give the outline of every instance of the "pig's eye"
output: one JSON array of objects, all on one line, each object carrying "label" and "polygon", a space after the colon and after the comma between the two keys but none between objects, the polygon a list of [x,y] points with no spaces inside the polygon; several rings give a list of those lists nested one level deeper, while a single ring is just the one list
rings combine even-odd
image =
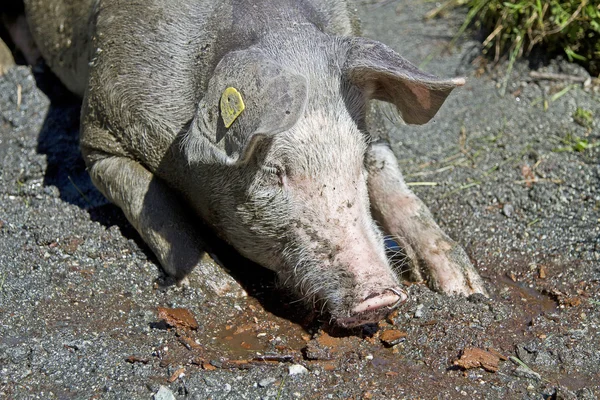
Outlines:
[{"label": "pig's eye", "polygon": [[277,167],[276,167],[272,165],[263,165],[262,168],[263,171],[268,174],[277,174]]},{"label": "pig's eye", "polygon": [[270,164],[271,165],[266,165],[262,167],[263,171],[272,179],[277,182],[279,186],[285,186],[286,182],[286,175],[284,167],[280,165]]}]

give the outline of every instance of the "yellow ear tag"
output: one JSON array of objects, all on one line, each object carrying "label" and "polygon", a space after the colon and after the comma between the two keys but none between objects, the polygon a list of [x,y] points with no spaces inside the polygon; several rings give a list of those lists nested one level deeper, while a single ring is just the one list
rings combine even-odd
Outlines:
[{"label": "yellow ear tag", "polygon": [[232,87],[227,87],[224,91],[221,97],[220,103],[221,113],[224,123],[225,127],[229,128],[235,120],[242,112],[245,108],[245,104],[239,91]]}]

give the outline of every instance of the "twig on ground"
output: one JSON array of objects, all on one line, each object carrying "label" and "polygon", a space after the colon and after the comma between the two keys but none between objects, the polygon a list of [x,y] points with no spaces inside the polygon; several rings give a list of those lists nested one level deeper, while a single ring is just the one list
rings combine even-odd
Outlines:
[{"label": "twig on ground", "polygon": [[534,178],[536,179],[522,180],[518,180],[513,182],[513,183],[518,184],[537,183],[544,182],[548,182],[556,184],[560,184],[564,183],[564,181],[560,179],[542,178]]},{"label": "twig on ground", "polygon": [[17,86],[17,109],[19,109],[21,105],[22,101],[22,87],[19,83]]},{"label": "twig on ground", "polygon": [[439,184],[436,182],[407,182],[406,185],[409,186],[435,186]]},{"label": "twig on ground", "polygon": [[591,78],[589,77],[581,76],[564,74],[560,73],[547,73],[534,71],[530,71],[529,75],[532,80],[542,80],[565,81],[582,83]]},{"label": "twig on ground", "polygon": [[91,203],[90,201],[80,188],[77,186],[70,176],[68,176],[68,179],[75,188],[76,190],[82,197],[87,203],[91,205]]},{"label": "twig on ground", "polygon": [[442,199],[461,191],[465,190],[472,187],[480,185],[483,182],[479,181],[475,181],[477,182],[472,182],[461,186],[455,189],[448,192],[441,197]]},{"label": "twig on ground", "polygon": [[528,223],[527,226],[528,227],[530,227],[538,223],[540,220],[539,218],[535,218],[535,219]]},{"label": "twig on ground", "polygon": [[410,174],[405,175],[405,177],[409,177],[424,176],[431,175],[454,169],[456,165],[448,165],[448,166],[437,169],[438,170],[426,171],[418,172]]},{"label": "twig on ground", "polygon": [[550,101],[553,102],[557,100],[568,92],[576,86],[577,85],[568,85],[560,91],[551,96]]}]

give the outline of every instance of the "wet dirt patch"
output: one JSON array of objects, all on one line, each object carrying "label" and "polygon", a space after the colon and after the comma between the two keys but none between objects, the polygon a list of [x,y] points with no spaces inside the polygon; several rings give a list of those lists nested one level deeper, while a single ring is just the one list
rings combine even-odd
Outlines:
[{"label": "wet dirt patch", "polygon": [[542,293],[538,291],[531,285],[525,282],[519,282],[509,276],[502,275],[497,278],[496,282],[504,287],[500,292],[503,297],[510,297],[511,302],[521,305],[524,313],[527,317],[532,318],[544,313],[551,313],[557,311],[559,305],[555,298],[547,294]]},{"label": "wet dirt patch", "polygon": [[284,354],[289,352],[297,353],[305,346],[307,334],[303,327],[286,319],[278,317],[267,312],[256,299],[250,298],[244,306],[245,312],[237,314],[235,318],[226,320],[225,324],[221,323],[207,327],[205,333],[212,336],[206,338],[211,344],[233,358],[246,358],[250,355]]}]

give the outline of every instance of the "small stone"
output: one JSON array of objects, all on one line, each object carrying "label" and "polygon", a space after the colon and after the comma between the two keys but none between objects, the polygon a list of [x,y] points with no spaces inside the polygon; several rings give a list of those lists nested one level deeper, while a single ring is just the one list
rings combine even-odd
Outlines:
[{"label": "small stone", "polygon": [[541,378],[540,374],[528,368],[521,366],[520,366],[516,368],[516,370],[512,373],[516,376],[522,377],[530,379],[533,379],[537,381],[541,380]]},{"label": "small stone", "polygon": [[179,368],[172,374],[168,380],[171,383],[175,382],[178,379],[182,376],[183,376],[185,372],[185,368]]},{"label": "small stone", "polygon": [[503,214],[507,217],[509,218],[513,215],[514,209],[514,208],[511,204],[507,203],[503,206],[502,210]]},{"label": "small stone", "polygon": [[424,312],[423,310],[424,306],[423,304],[419,304],[418,306],[417,304],[416,310],[414,314],[414,317],[417,318],[421,318],[424,316]]},{"label": "small stone", "polygon": [[202,367],[205,370],[212,371],[217,369],[218,368],[209,363],[204,363],[203,362]]},{"label": "small stone", "polygon": [[407,333],[402,331],[393,329],[389,329],[384,331],[380,336],[380,340],[387,346],[392,346],[397,344],[406,339]]},{"label": "small stone", "polygon": [[159,390],[154,394],[153,399],[156,400],[177,400],[171,390],[164,386],[160,386]]},{"label": "small stone", "polygon": [[276,382],[276,378],[272,377],[266,377],[268,378],[264,378],[259,381],[258,384],[261,387],[265,387],[269,386],[275,382]]},{"label": "small stone", "polygon": [[303,366],[299,364],[294,364],[290,366],[289,367],[289,375],[296,375],[301,374],[308,373],[308,370]]},{"label": "small stone", "polygon": [[539,265],[539,269],[538,274],[539,272],[539,278],[541,279],[545,279],[547,275],[546,274],[546,269],[544,265]]},{"label": "small stone", "polygon": [[336,365],[332,363],[324,363],[323,368],[326,371],[334,371],[336,369]]},{"label": "small stone", "polygon": [[67,254],[72,255],[76,252],[78,248],[83,242],[83,240],[79,238],[71,238],[62,243],[61,242],[61,247]]}]

